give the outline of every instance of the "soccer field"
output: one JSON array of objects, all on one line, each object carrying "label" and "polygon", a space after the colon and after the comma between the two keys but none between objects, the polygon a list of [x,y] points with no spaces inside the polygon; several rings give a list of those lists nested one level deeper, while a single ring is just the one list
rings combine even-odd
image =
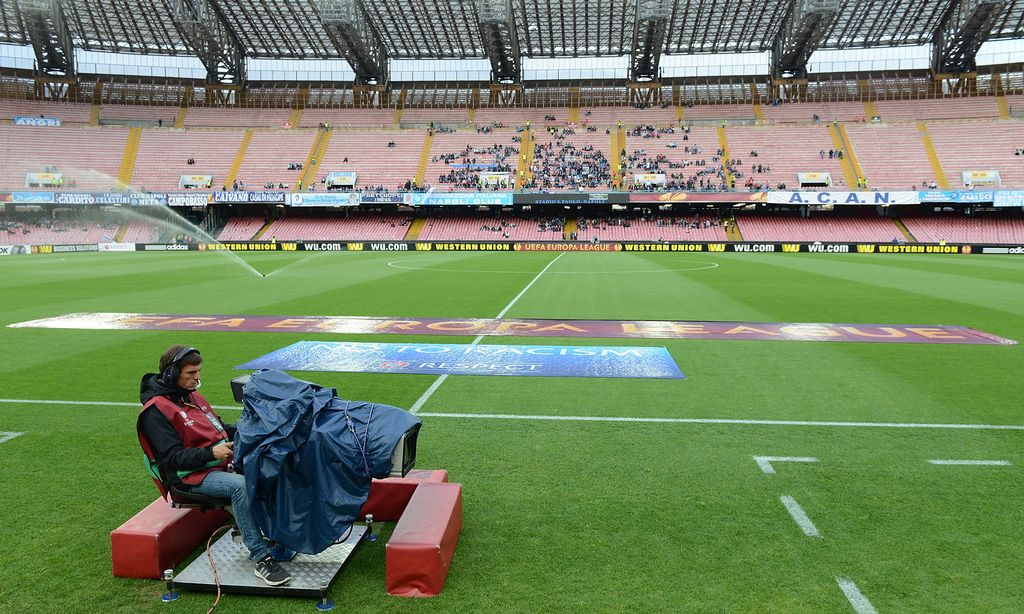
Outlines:
[{"label": "soccer field", "polygon": [[[464,527],[443,594],[427,601],[390,597],[384,590],[384,539],[359,548],[330,591],[338,611],[579,612],[1019,612],[1024,601],[1024,390],[1022,345],[965,345],[762,340],[484,337],[479,343],[666,347],[687,379],[455,376],[361,373],[292,373],[337,389],[342,397],[416,408],[423,419],[417,468],[442,468],[463,485]],[[161,604],[162,582],[112,578],[108,534],[158,494],[143,468],[135,427],[139,380],[171,342],[197,346],[204,355],[202,393],[216,406],[234,407],[228,384],[235,366],[301,340],[471,344],[476,337],[260,332],[8,328],[13,323],[80,312],[422,318],[511,318],[958,325],[1024,341],[1024,260],[1016,256],[594,253],[253,253],[240,256],[266,277],[256,276],[228,252],[57,255],[0,258],[0,441],[0,611],[195,612],[210,607],[212,595],[187,592],[177,604]],[[217,610],[224,612],[310,612],[312,601],[227,595]],[[987,461],[983,464],[937,464],[928,461]],[[239,410],[223,409],[220,415],[233,422]]]}]

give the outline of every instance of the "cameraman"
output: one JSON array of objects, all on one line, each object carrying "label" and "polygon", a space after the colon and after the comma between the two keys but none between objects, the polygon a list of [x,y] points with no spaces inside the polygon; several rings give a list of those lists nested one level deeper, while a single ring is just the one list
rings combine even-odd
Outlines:
[{"label": "cameraman", "polygon": [[216,498],[230,498],[233,515],[255,566],[255,575],[273,587],[290,582],[292,576],[271,556],[271,550],[252,517],[244,476],[233,471],[230,465],[235,427],[231,425],[224,426],[203,396],[195,391],[200,387],[201,355],[197,349],[176,344],[169,347],[159,359],[159,374],[150,373],[143,376],[140,387],[140,400],[144,406],[138,421],[139,434],[148,443],[165,483],[173,484],[178,489]]}]

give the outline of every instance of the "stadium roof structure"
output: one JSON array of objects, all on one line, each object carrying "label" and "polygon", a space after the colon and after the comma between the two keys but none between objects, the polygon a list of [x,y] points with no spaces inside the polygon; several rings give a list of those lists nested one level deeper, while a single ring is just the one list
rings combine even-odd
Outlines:
[{"label": "stadium roof structure", "polygon": [[630,56],[629,80],[639,82],[657,80],[662,54],[698,54],[771,51],[772,77],[801,77],[814,50],[933,44],[932,68],[937,74],[973,71],[976,51],[987,40],[1024,37],[1024,0],[263,0],[0,0],[0,42],[33,45],[40,73],[48,75],[74,75],[74,49],[114,52],[197,56],[207,68],[209,83],[244,83],[246,58],[347,59],[354,69],[357,83],[387,82],[388,59],[488,58],[497,84],[522,80],[522,58],[559,57]]}]

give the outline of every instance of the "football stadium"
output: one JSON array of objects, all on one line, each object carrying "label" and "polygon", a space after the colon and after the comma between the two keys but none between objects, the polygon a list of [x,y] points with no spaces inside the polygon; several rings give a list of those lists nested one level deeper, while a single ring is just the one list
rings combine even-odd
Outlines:
[{"label": "football stadium", "polygon": [[1024,349],[1024,3],[1020,0],[252,0],[0,0],[0,469],[0,611],[135,612],[808,612],[1020,612],[1024,603]]}]

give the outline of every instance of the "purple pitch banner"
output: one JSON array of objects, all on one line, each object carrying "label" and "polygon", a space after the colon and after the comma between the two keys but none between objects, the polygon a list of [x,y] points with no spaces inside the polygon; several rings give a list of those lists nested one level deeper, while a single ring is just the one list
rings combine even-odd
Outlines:
[{"label": "purple pitch banner", "polygon": [[9,324],[9,328],[40,328],[63,329],[216,331],[351,334],[456,335],[604,338],[749,340],[948,344],[1015,345],[1016,341],[967,327],[947,325],[798,323],[780,323],[721,321],[652,321],[442,318],[400,318],[345,316],[300,316],[210,315],[86,312]]},{"label": "purple pitch banner", "polygon": [[235,369],[273,369],[298,371],[509,376],[686,379],[665,347],[501,345],[366,343],[301,341],[240,365]]}]

